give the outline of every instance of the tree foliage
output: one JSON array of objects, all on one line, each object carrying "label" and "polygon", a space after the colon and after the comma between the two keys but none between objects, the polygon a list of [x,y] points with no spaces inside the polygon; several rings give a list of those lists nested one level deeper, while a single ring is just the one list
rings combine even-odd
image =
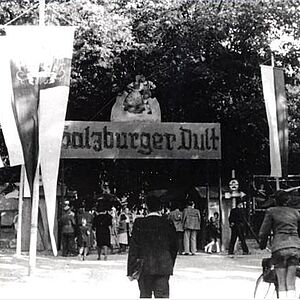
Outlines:
[{"label": "tree foliage", "polygon": [[[118,93],[139,74],[143,74],[157,85],[156,96],[160,102],[163,122],[220,122],[222,130],[222,162],[224,174],[230,175],[230,169],[237,169],[239,174],[243,175],[269,172],[268,128],[261,86],[260,64],[271,64],[271,47],[275,54],[276,64],[284,68],[285,73],[289,111],[290,149],[294,153],[299,151],[300,124],[299,113],[300,23],[300,0],[281,1],[269,0],[252,1],[158,0],[68,0],[54,1],[47,3],[47,24],[77,26],[74,47],[71,88],[67,119],[78,120],[109,120],[111,108]],[[33,4],[26,1],[22,4],[17,1],[1,2],[0,23],[4,24]],[[33,11],[18,20],[18,24],[36,24],[37,12]]]}]

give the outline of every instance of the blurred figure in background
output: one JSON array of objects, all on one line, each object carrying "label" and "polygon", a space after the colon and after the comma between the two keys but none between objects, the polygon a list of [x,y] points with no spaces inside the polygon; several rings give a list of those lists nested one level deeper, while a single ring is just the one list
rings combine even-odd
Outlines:
[{"label": "blurred figure in background", "polygon": [[243,208],[243,204],[242,202],[238,202],[236,207],[231,210],[229,217],[229,223],[231,230],[231,238],[230,240],[228,254],[233,256],[234,252],[234,248],[237,238],[240,240],[243,251],[243,255],[251,254],[250,253],[248,247],[245,240],[245,215],[244,217],[245,212]]},{"label": "blurred figure in background", "polygon": [[126,225],[127,239],[129,243],[131,235],[131,234],[133,223],[133,215],[129,208],[126,206],[125,208],[124,206],[123,213],[125,214],[126,218]]},{"label": "blurred figure in background", "polygon": [[119,253],[121,253],[126,252],[126,248],[128,244],[127,223],[126,225],[126,215],[123,213],[121,213],[118,227],[118,242],[120,246]]},{"label": "blurred figure in background", "polygon": [[214,246],[215,248],[216,253],[220,253],[220,245],[219,241],[220,237],[219,220],[219,214],[216,212],[215,212],[213,217],[210,217],[209,222],[207,228],[208,235],[209,239],[209,243],[204,247],[204,251],[208,253],[212,253]]},{"label": "blurred figure in background", "polygon": [[60,223],[62,236],[62,256],[66,256],[74,254],[74,250],[75,246],[74,247],[75,241],[75,218],[70,206],[66,205],[63,209],[64,211],[59,223]]},{"label": "blurred figure in background", "polygon": [[91,245],[90,241],[91,230],[87,225],[87,221],[84,217],[83,219],[82,217],[81,224],[79,227],[78,243],[79,251],[79,255],[80,259],[85,260],[86,257],[89,251],[89,249]]},{"label": "blurred figure in background", "polygon": [[138,205],[138,207],[137,205],[133,213],[133,220],[134,222],[136,218],[145,217],[144,209],[142,205]]},{"label": "blurred figure in background", "polygon": [[175,227],[176,231],[178,247],[178,254],[183,254],[183,232],[182,213],[179,209],[178,205],[173,205],[173,210],[170,212],[169,217],[169,218],[173,223]]},{"label": "blurred figure in background", "polygon": [[112,226],[110,227],[111,241],[111,252],[113,253],[115,249],[119,249],[120,246],[118,240],[118,227],[119,223],[118,218],[118,214],[116,208],[113,206],[111,209],[110,214],[112,217]]},{"label": "blurred figure in background", "polygon": [[107,260],[108,250],[111,244],[110,239],[111,239],[110,232],[110,228],[112,225],[112,217],[108,212],[108,204],[106,203],[99,203],[97,210],[97,212],[95,217],[93,226],[96,232],[96,236],[97,246],[98,256],[97,260],[101,260],[101,254],[104,255],[104,260]]},{"label": "blurred figure in background", "polygon": [[94,217],[92,212],[90,211],[92,210],[87,210],[83,205],[79,210],[77,216],[77,224],[79,229],[82,224],[82,220],[85,219],[86,223],[86,227],[87,226],[90,233],[89,238],[90,240],[89,243],[91,247],[94,243],[94,236],[92,228],[93,226],[93,219]]},{"label": "blurred figure in background", "polygon": [[188,204],[187,209],[186,207],[183,211],[183,218],[184,240],[184,255],[195,255],[197,250],[197,233],[200,229],[201,219],[200,211],[197,209],[195,209],[195,204],[193,201],[189,201]]}]

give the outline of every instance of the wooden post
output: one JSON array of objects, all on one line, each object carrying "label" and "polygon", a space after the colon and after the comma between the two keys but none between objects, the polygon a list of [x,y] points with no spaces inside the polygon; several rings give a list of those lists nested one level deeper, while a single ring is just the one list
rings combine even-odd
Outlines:
[{"label": "wooden post", "polygon": [[16,253],[17,256],[21,256],[21,251],[22,247],[21,243],[22,231],[22,224],[23,204],[24,191],[25,173],[25,164],[21,165],[20,177],[19,194],[18,213],[18,219],[17,234]]}]

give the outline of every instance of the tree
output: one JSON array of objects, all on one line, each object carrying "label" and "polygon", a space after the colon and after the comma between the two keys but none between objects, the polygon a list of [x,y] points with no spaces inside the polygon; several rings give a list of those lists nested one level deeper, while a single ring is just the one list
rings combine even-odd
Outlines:
[{"label": "tree", "polygon": [[[268,173],[269,163],[268,129],[261,85],[260,64],[270,64],[271,51],[270,46],[272,40],[277,64],[285,69],[289,110],[290,151],[299,151],[299,72],[300,0],[278,1],[245,1],[233,0],[229,1],[137,0],[71,0],[69,1],[52,1],[47,4],[47,23],[66,25],[72,24],[77,26],[74,48],[70,96],[67,119],[78,120],[109,120],[111,108],[118,93],[139,74],[143,74],[157,85],[155,92],[160,103],[163,122],[220,122],[222,130],[222,153],[223,175],[230,176],[230,170],[234,168],[240,176],[258,173]],[[29,3],[21,4],[16,1],[0,2],[1,11],[0,20],[2,24],[13,19],[19,12],[29,8]],[[35,22],[36,10],[16,21],[20,24]],[[176,176],[172,172],[166,176]]]}]

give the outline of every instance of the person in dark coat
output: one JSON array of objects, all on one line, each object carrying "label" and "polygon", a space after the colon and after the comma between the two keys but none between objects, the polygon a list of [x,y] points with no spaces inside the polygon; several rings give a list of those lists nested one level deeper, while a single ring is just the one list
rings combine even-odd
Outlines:
[{"label": "person in dark coat", "polygon": [[300,241],[299,236],[300,214],[297,209],[288,206],[288,193],[282,190],[277,190],[275,196],[276,206],[267,209],[264,219],[259,232],[260,248],[263,249],[267,246],[268,237],[272,231],[274,236],[272,242],[271,250],[272,254],[272,259],[277,277],[278,282],[279,298],[286,299],[297,299],[295,286],[296,276],[296,270],[300,257]]},{"label": "person in dark coat", "polygon": [[108,248],[109,248],[111,244],[110,235],[110,226],[112,226],[112,216],[108,213],[107,209],[107,205],[101,204],[98,207],[98,212],[95,217],[93,226],[96,232],[96,236],[97,246],[98,256],[97,260],[101,260],[101,254],[105,255],[104,256],[104,260],[107,260]]},{"label": "person in dark coat", "polygon": [[144,218],[140,218],[136,219],[133,225],[132,235],[129,248],[127,267],[127,277],[132,278],[138,259],[143,261],[142,271],[138,280],[138,284],[140,292],[140,298],[151,298],[153,293],[155,298],[169,298],[169,279],[171,274],[172,276],[178,249],[177,244],[177,239],[175,227],[171,221],[161,216],[161,205],[159,199],[154,196],[149,196],[147,199],[147,205],[150,213]]},{"label": "person in dark coat", "polygon": [[168,217],[173,223],[175,227],[177,236],[178,248],[178,254],[183,254],[183,232],[184,232],[183,228],[182,217],[182,213],[177,205],[174,205],[173,209],[168,216]]},{"label": "person in dark coat", "polygon": [[74,214],[69,206],[65,206],[63,214],[60,220],[61,231],[62,235],[62,256],[66,256],[74,254],[73,252],[74,248],[75,234],[75,219]]},{"label": "person in dark coat", "polygon": [[231,230],[231,238],[230,240],[228,254],[233,256],[234,252],[234,248],[237,237],[240,240],[244,256],[245,255],[250,254],[249,251],[248,247],[245,240],[245,218],[244,214],[243,203],[239,202],[236,207],[231,210],[229,217],[229,223]]}]

